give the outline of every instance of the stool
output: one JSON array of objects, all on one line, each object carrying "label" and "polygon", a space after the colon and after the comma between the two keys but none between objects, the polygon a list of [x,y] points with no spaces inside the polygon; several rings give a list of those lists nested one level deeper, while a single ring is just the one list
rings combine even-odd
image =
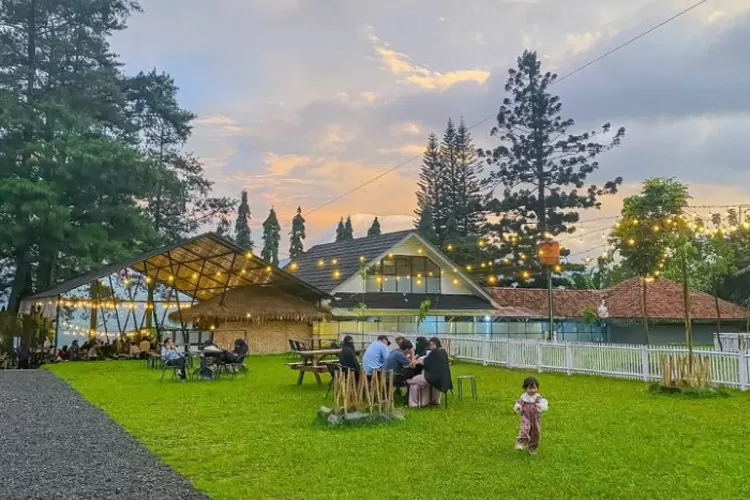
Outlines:
[{"label": "stool", "polygon": [[458,390],[458,399],[462,400],[463,396],[462,383],[465,380],[469,381],[473,399],[476,400],[478,399],[475,376],[471,375],[464,375],[457,378]]}]

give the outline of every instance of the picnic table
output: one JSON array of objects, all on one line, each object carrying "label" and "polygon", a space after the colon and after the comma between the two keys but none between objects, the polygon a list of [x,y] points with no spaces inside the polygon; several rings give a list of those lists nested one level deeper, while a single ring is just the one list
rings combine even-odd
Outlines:
[{"label": "picnic table", "polygon": [[316,380],[318,387],[322,387],[322,382],[320,376],[321,373],[327,373],[329,364],[338,362],[337,358],[327,360],[326,357],[337,356],[341,353],[341,349],[320,349],[316,350],[310,350],[296,351],[301,358],[301,362],[286,363],[291,369],[299,371],[297,385],[301,385],[304,379],[304,375],[309,372],[313,374]]}]

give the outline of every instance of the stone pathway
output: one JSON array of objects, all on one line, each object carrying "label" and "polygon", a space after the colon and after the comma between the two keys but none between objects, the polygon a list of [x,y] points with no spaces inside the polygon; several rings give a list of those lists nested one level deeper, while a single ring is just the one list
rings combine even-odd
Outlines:
[{"label": "stone pathway", "polygon": [[7,500],[97,499],[160,500],[204,500],[208,497],[194,489],[188,481],[163,464],[105,414],[86,401],[65,383],[50,373],[42,370],[7,371],[0,370],[0,499]]}]

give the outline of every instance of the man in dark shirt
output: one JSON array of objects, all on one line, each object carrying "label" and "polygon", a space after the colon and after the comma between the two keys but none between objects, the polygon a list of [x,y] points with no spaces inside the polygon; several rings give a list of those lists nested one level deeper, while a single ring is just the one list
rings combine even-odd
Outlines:
[{"label": "man in dark shirt", "polygon": [[390,352],[383,366],[383,370],[388,378],[390,370],[394,372],[394,387],[401,387],[405,385],[405,381],[404,372],[406,368],[413,368],[417,361],[413,357],[413,344],[408,340],[404,340],[399,344],[399,348]]}]

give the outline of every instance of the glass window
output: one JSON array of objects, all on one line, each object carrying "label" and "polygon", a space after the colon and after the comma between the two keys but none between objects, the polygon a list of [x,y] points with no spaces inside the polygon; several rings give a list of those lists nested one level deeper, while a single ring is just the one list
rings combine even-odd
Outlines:
[{"label": "glass window", "polygon": [[382,284],[382,292],[397,292],[397,281],[395,276],[384,276]]},{"label": "glass window", "polygon": [[366,282],[366,292],[381,292],[381,286],[382,278],[379,276],[368,275]]},{"label": "glass window", "polygon": [[424,279],[425,285],[425,293],[440,293],[440,276],[436,277],[428,277]]},{"label": "glass window", "polygon": [[412,278],[412,293],[427,293],[427,288],[426,279],[418,275]]},{"label": "glass window", "polygon": [[400,277],[407,277],[411,275],[410,257],[396,257],[396,275]]},{"label": "glass window", "polygon": [[427,293],[440,293],[440,268],[427,257],[417,256],[390,256],[383,259],[383,260],[372,269],[367,281],[366,290],[370,292]]},{"label": "glass window", "polygon": [[387,276],[396,276],[396,269],[395,260],[391,259],[382,259],[382,275]]}]

